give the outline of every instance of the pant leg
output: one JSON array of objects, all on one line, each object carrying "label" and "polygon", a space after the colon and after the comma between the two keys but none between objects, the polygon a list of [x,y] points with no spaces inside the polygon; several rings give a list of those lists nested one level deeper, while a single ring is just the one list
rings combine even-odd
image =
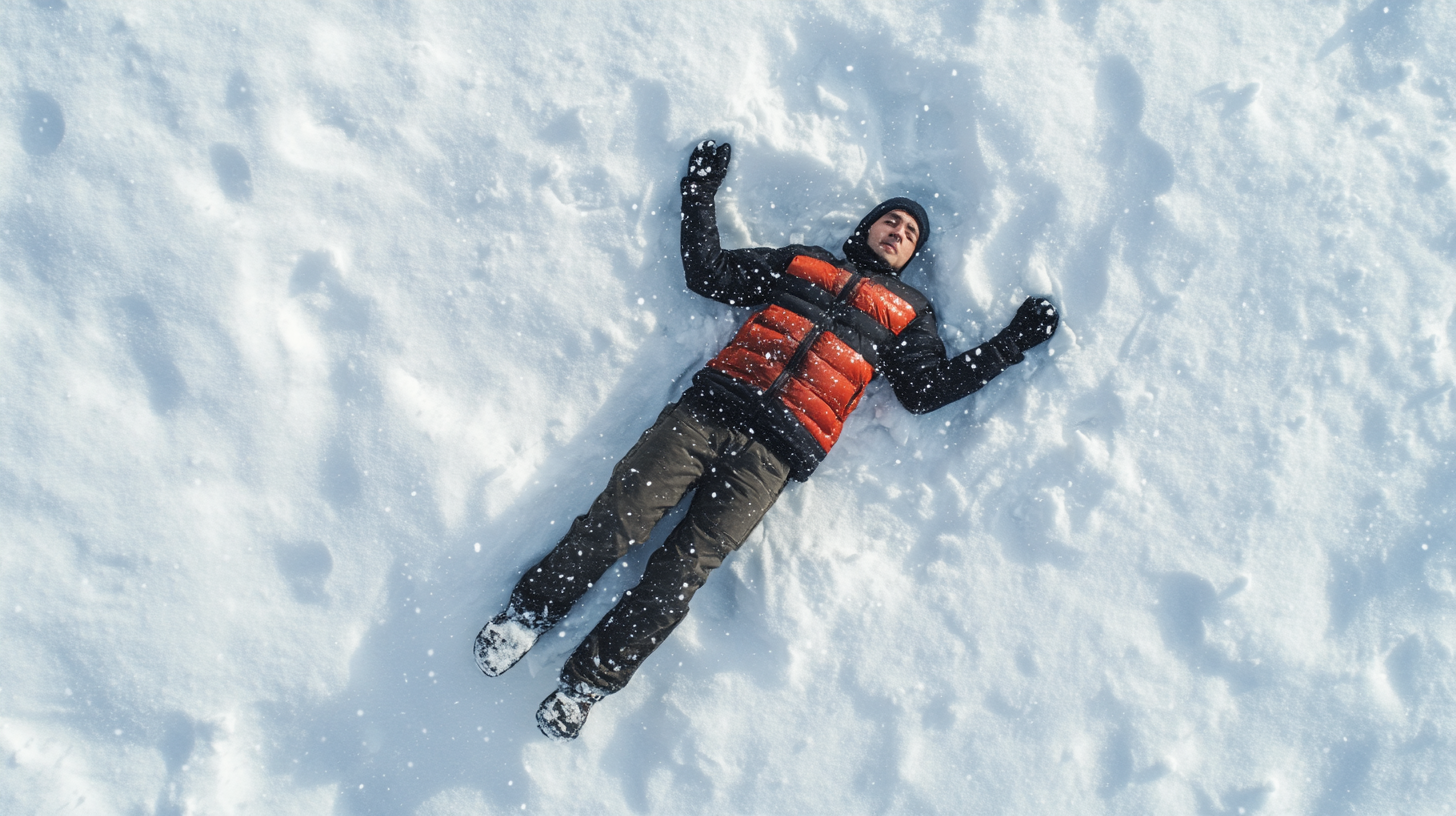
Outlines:
[{"label": "pant leg", "polygon": [[562,540],[542,560],[527,570],[511,593],[511,607],[550,626],[560,621],[596,580],[633,545],[645,542],[662,516],[679,502],[706,469],[714,455],[712,443],[684,407],[670,405],[614,468],[605,488],[586,513],[576,518]]},{"label": "pant leg", "polygon": [[635,671],[685,617],[694,594],[706,581],[709,573],[746,539],[786,485],[789,468],[756,439],[737,433],[742,447],[732,446],[705,471],[686,515],[650,559],[641,582],[608,613],[573,653],[563,669],[562,679],[573,685],[580,682],[608,692],[616,692],[625,686]]}]

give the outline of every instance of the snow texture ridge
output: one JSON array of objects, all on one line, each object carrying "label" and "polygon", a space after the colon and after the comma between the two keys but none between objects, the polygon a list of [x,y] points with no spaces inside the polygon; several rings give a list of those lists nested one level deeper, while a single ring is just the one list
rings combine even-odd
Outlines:
[{"label": "snow texture ridge", "polygon": [[[0,586],[0,812],[385,814],[572,813],[1447,813],[1456,795],[1456,352],[1456,152],[1456,4],[1425,0],[1176,3],[1153,0],[987,0],[921,3],[464,3],[152,4],[35,0],[0,6]],[[625,690],[597,704],[579,740],[545,741],[532,720],[568,652],[641,572],[653,541],[620,562],[510,673],[482,678],[470,646],[520,576],[588,505],[611,466],[746,316],[686,291],[677,254],[679,176],[701,138],[733,142],[734,160],[718,202],[725,246],[815,244],[836,248],[867,208],[894,194],[924,202],[937,228],[906,278],[933,298],[948,346],[961,351],[995,334],[1027,295],[1048,294],[1063,317],[1054,339],[964,404],[914,417],[876,382],[813,480],[793,487],[695,598],[693,612]]]}]

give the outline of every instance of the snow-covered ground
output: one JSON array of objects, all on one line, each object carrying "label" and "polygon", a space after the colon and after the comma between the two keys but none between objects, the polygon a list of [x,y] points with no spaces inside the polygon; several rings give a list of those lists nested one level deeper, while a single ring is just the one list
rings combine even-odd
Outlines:
[{"label": "snow-covered ground", "polygon": [[[7,814],[943,813],[1448,813],[1456,794],[1456,408],[1455,4],[1435,0],[1178,2],[1149,0],[957,0],[953,2],[159,3],[17,0],[0,8],[0,595],[0,810]],[[962,405],[913,417],[877,384],[819,473],[787,494],[627,690],[599,705],[576,744],[548,744],[532,722],[563,658],[646,560],[639,552],[518,669],[492,680],[475,670],[468,644],[519,575],[587,504],[611,465],[745,316],[685,291],[677,258],[677,181],[694,141],[729,139],[736,157],[721,206],[725,245],[839,244],[856,218],[880,198],[907,193],[928,204],[937,227],[910,279],[936,301],[948,345],[963,350],[999,329],[1027,293],[1051,294],[1064,325],[1050,346]]]}]

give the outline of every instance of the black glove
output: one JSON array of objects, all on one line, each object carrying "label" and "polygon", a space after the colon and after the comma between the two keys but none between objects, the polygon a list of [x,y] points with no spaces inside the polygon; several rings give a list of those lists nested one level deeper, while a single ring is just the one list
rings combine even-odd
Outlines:
[{"label": "black glove", "polygon": [[1008,326],[994,338],[992,342],[1001,341],[1013,344],[1018,352],[1024,352],[1046,341],[1053,335],[1059,322],[1058,312],[1048,299],[1030,296],[1020,307]]},{"label": "black glove", "polygon": [[731,144],[725,143],[716,146],[713,140],[705,140],[697,145],[690,158],[687,176],[681,180],[681,190],[684,197],[703,198],[711,198],[726,177],[731,155]]}]

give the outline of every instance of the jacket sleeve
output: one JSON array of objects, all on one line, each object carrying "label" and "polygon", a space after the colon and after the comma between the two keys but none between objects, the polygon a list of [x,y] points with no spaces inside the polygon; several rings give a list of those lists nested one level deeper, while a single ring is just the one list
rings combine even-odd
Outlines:
[{"label": "jacket sleeve", "polygon": [[784,250],[767,248],[725,250],[721,248],[713,195],[689,192],[684,183],[681,230],[681,251],[687,285],[695,292],[728,305],[753,306],[767,302],[775,291],[789,260]]},{"label": "jacket sleeve", "polygon": [[954,357],[947,358],[945,346],[938,334],[933,308],[927,305],[926,310],[901,332],[881,354],[883,372],[890,381],[897,398],[911,413],[927,413],[956,401],[978,390],[1012,365],[1025,358],[1011,340],[998,337]]}]

